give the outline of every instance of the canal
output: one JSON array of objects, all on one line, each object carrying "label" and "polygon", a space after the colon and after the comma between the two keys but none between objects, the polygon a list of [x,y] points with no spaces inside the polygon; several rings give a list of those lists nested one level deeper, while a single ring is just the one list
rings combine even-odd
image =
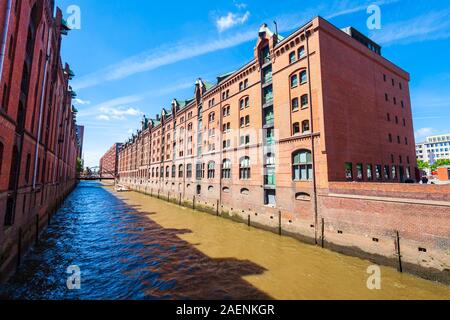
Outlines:
[{"label": "canal", "polygon": [[[15,299],[361,299],[450,299],[450,287],[404,274],[397,273],[395,269],[381,267],[381,290],[369,290],[367,286],[369,262],[361,259],[349,257],[301,243],[296,240],[255,229],[227,220],[173,205],[135,192],[115,194],[112,188],[104,186],[97,182],[82,182],[67,199],[41,238],[39,245],[28,253],[16,275],[4,286],[0,288],[0,297]],[[76,266],[80,272],[80,289],[69,290],[67,286],[69,266]]]}]

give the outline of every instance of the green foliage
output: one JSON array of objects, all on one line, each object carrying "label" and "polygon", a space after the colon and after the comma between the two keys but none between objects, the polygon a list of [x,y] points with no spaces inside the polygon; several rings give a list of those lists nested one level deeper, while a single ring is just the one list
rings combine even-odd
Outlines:
[{"label": "green foliage", "polygon": [[81,174],[83,171],[83,160],[79,158],[77,158],[77,164],[76,171],[77,169],[77,174]]},{"label": "green foliage", "polygon": [[438,170],[436,169],[443,166],[450,166],[450,159],[438,159],[440,160],[436,160],[434,164],[431,167],[432,171]]},{"label": "green foliage", "polygon": [[418,167],[420,170],[424,170],[429,168],[430,167],[428,162],[426,162],[422,160],[418,160]]}]

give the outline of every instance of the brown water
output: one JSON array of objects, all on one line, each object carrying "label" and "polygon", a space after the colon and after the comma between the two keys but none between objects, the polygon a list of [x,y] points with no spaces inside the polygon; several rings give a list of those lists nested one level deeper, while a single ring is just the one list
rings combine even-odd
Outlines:
[{"label": "brown water", "polygon": [[[0,285],[0,298],[21,299],[82,299],[86,300],[107,299],[117,300],[130,299],[354,299],[450,299],[449,287],[410,276],[389,268],[381,268],[381,290],[369,290],[366,285],[369,276],[366,272],[370,262],[342,255],[301,243],[296,240],[255,229],[228,220],[187,209],[136,193],[115,194],[111,187],[105,187],[97,182],[82,182],[64,203],[42,236],[39,242],[27,255],[15,276],[4,286]],[[67,286],[68,266],[78,266],[80,273],[80,290],[70,290]]]},{"label": "brown water", "polygon": [[[368,277],[367,268],[374,263],[357,258],[349,257],[313,246],[304,244],[292,238],[279,236],[268,232],[256,229],[224,219],[177,206],[139,193],[130,192],[118,195],[122,200],[144,213],[162,228],[181,231],[171,233],[171,237],[181,238],[186,244],[184,250],[180,250],[172,259],[175,264],[189,266],[197,271],[193,273],[184,273],[176,270],[166,273],[167,279],[177,279],[178,285],[173,288],[179,295],[194,298],[220,298],[224,295],[234,298],[314,299],[450,299],[450,287],[398,272],[394,269],[381,266],[381,290],[369,290],[366,285]],[[175,240],[160,238],[159,243]]]}]

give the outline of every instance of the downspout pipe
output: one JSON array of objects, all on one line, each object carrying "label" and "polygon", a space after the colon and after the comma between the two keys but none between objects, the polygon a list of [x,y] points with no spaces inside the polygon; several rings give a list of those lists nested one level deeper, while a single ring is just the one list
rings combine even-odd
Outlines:
[{"label": "downspout pipe", "polygon": [[33,183],[32,187],[34,191],[36,189],[37,173],[37,164],[39,155],[39,151],[40,139],[42,127],[43,107],[46,89],[47,77],[48,64],[49,64],[51,48],[52,28],[49,28],[48,33],[47,51],[46,56],[46,60],[44,70],[44,76],[41,95],[40,99],[39,122],[38,127],[38,131],[36,139],[35,156],[34,162]]},{"label": "downspout pipe", "polygon": [[318,208],[317,185],[317,179],[315,149],[315,139],[314,129],[315,131],[314,122],[313,105],[312,92],[311,75],[311,71],[310,52],[309,43],[310,31],[306,30],[305,32],[307,56],[308,74],[309,97],[310,115],[310,126],[311,152],[312,156],[313,176],[313,189],[314,207],[315,229],[315,244],[318,245]]},{"label": "downspout pipe", "polygon": [[5,19],[4,23],[3,30],[0,55],[0,81],[1,79],[3,74],[4,62],[6,54],[6,48],[7,44],[8,34],[10,19],[11,14],[12,0],[8,0],[6,7],[5,15]]}]

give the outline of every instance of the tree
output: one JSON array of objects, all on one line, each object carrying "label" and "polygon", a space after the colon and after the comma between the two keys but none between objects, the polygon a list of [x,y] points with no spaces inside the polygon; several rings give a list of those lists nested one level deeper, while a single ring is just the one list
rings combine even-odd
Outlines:
[{"label": "tree", "polygon": [[79,158],[77,158],[77,168],[76,166],[77,173],[78,175],[82,174],[83,170],[83,160]]},{"label": "tree", "polygon": [[418,160],[417,162],[418,166],[419,169],[423,171],[429,168],[430,168],[429,163],[422,160]]},{"label": "tree", "polygon": [[438,159],[440,160],[436,160],[434,164],[431,167],[432,171],[436,171],[437,169],[438,168],[444,166],[450,166],[450,159]]}]

